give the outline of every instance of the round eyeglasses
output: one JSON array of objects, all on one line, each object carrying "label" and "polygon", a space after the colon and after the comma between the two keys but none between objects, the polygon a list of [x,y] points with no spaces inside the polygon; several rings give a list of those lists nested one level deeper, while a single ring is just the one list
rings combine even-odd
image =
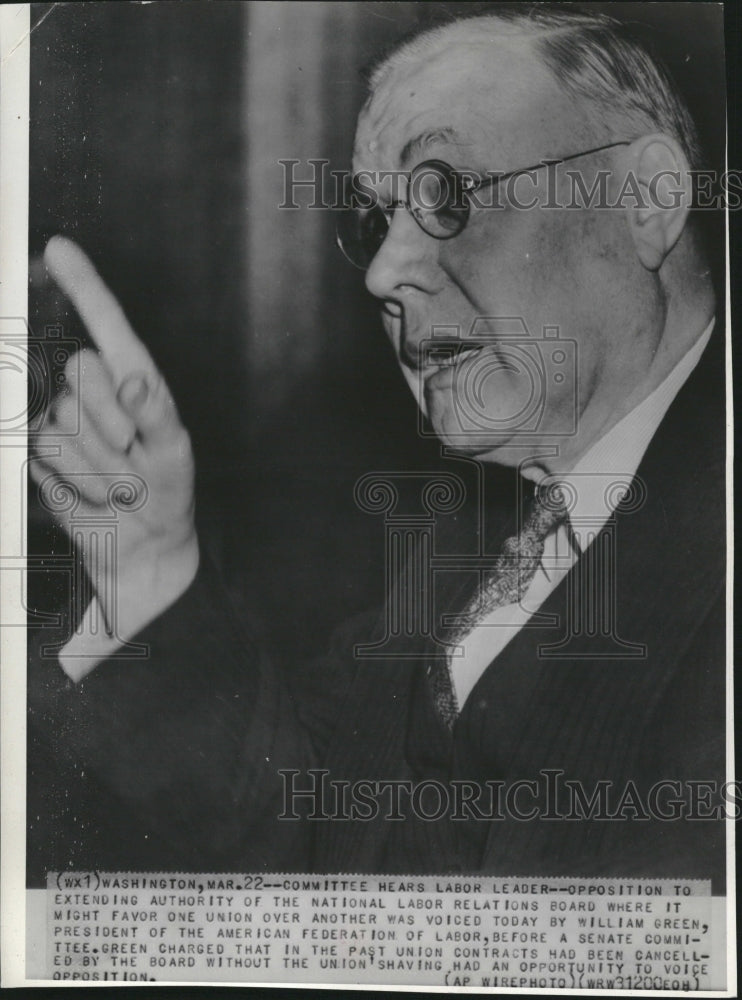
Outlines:
[{"label": "round eyeglasses", "polygon": [[338,220],[336,235],[338,245],[348,260],[359,269],[367,270],[387,236],[394,212],[403,206],[426,234],[438,240],[448,240],[460,234],[468,223],[472,206],[472,196],[483,189],[518,175],[532,172],[548,165],[556,165],[594,153],[629,144],[631,140],[621,140],[556,159],[544,159],[540,163],[501,174],[493,174],[478,181],[471,175],[456,170],[444,161],[432,159],[418,164],[407,176],[407,194],[405,200],[394,200],[383,207],[368,188],[356,187],[354,177],[347,178],[346,196]]}]

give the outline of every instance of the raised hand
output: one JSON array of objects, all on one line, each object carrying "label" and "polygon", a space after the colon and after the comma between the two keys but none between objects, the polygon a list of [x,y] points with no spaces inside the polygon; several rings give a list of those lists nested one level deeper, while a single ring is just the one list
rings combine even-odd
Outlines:
[{"label": "raised hand", "polygon": [[[31,464],[31,473],[43,496],[53,490],[72,490],[81,498],[71,511],[59,511],[55,517],[81,548],[109,632],[126,639],[168,607],[189,586],[198,566],[198,546],[194,524],[194,465],[189,436],[181,422],[168,387],[143,344],[134,333],[121,308],[83,251],[74,242],[56,235],[47,246],[44,260],[52,277],[74,305],[98,350],[84,350],[66,366],[67,391],[53,402],[38,439],[37,456]],[[118,490],[121,502],[116,505],[117,541],[115,553],[105,553],[94,525],[110,507],[112,492]]]}]

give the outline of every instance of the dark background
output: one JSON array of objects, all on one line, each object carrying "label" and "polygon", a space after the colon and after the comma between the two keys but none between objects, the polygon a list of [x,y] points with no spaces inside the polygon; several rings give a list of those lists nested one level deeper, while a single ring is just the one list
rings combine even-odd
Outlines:
[{"label": "dark background", "polygon": [[[363,95],[358,68],[400,32],[462,4],[402,3],[234,3],[214,2],[35,4],[32,37],[30,251],[37,255],[56,231],[74,237],[91,255],[165,373],[194,441],[199,473],[199,516],[210,547],[235,583],[249,588],[275,641],[287,659],[321,646],[330,626],[383,596],[383,532],[381,522],[355,509],[351,490],[359,475],[378,468],[434,468],[438,450],[416,434],[417,414],[358,273],[334,247],[332,211],[277,211],[282,197],[280,158],[327,158],[336,169],[348,166],[356,114]],[[588,5],[634,21],[668,58],[705,133],[712,163],[721,163],[724,119],[720,4],[605,3]],[[50,300],[43,292],[31,297],[36,327],[48,320]],[[82,333],[67,316],[67,328]]]},{"label": "dark background", "polygon": [[[384,582],[383,523],[354,506],[353,484],[372,469],[435,469],[440,461],[436,445],[417,434],[417,410],[381,329],[361,276],[335,248],[332,212],[277,210],[282,198],[281,158],[330,160],[332,169],[348,167],[355,119],[363,94],[359,68],[400,33],[449,9],[487,5],[422,3],[190,2],[32,4],[30,178],[31,324],[36,333],[61,316],[68,334],[83,337],[80,326],[43,282],[37,260],[50,236],[59,232],[74,238],[90,254],[165,374],[193,440],[198,468],[198,517],[204,542],[234,587],[247,593],[279,661],[291,667],[322,646],[333,625],[383,599]],[[715,3],[615,3],[582,4],[630,20],[665,55],[701,127],[712,167],[721,168],[724,148],[723,6]],[[61,852],[47,864],[66,864],[64,819],[61,814],[38,819],[33,840],[42,854],[53,840]],[[54,533],[38,509],[31,507],[29,550],[43,553],[55,545]],[[45,607],[44,580],[30,580],[32,603]],[[724,251],[720,231],[712,234],[717,270]]]}]

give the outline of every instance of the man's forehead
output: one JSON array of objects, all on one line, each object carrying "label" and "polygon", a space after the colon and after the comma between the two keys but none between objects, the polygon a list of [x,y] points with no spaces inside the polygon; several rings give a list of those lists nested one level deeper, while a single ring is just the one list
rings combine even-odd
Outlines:
[{"label": "man's forehead", "polygon": [[507,150],[516,123],[519,131],[538,126],[538,117],[553,121],[555,108],[544,106],[557,101],[555,81],[524,38],[483,41],[470,38],[455,38],[437,49],[407,56],[392,66],[380,80],[359,117],[353,161],[355,169],[402,169],[415,164],[410,161],[435,139],[460,148],[465,158],[468,146],[473,157],[494,143]]}]

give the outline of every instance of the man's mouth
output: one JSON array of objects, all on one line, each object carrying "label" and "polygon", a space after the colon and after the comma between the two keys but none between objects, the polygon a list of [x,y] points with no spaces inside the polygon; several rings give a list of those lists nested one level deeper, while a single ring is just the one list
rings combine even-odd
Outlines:
[{"label": "man's mouth", "polygon": [[492,345],[491,341],[485,342],[469,341],[463,342],[457,341],[446,343],[442,342],[432,347],[425,348],[424,368],[437,370],[455,367],[460,364],[473,359],[485,348]]}]

